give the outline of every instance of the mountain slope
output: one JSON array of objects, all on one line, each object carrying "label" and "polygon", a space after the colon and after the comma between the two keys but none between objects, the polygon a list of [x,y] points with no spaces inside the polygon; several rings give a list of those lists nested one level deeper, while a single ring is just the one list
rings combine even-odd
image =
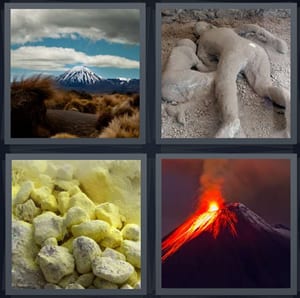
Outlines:
[{"label": "mountain slope", "polygon": [[[267,223],[260,217],[245,206],[239,203],[234,203],[226,206],[224,210],[220,210],[217,218],[213,225],[221,225],[219,235],[215,239],[212,233],[214,227],[210,230],[203,233],[185,244],[162,264],[162,287],[167,288],[275,288],[290,287],[290,239],[287,233],[282,233]],[[236,232],[236,236],[232,234],[230,227],[220,222],[222,216],[222,212],[229,212],[233,212],[237,219],[235,226]]]},{"label": "mountain slope", "polygon": [[65,83],[68,84],[79,84],[81,84],[79,83],[91,85],[89,84],[94,84],[102,80],[102,78],[84,66],[76,66],[61,75],[57,78],[57,81],[63,84]]},{"label": "mountain slope", "polygon": [[90,69],[85,66],[76,66],[62,74],[55,79],[59,87],[66,89],[72,89],[80,91],[85,91],[93,93],[110,93],[114,92],[125,93],[130,92],[135,93],[139,92],[139,79],[126,79],[122,78],[116,79],[105,79],[91,71]]}]

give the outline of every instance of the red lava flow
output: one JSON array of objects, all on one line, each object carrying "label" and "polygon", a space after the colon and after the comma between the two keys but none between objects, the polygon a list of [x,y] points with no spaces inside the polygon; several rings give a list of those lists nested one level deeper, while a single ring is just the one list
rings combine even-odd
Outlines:
[{"label": "red lava flow", "polygon": [[162,263],[170,256],[180,249],[182,245],[198,236],[205,231],[211,232],[216,239],[222,227],[228,226],[233,236],[237,236],[235,225],[237,221],[236,215],[224,206],[224,200],[218,186],[205,191],[201,196],[200,202],[201,202],[197,209],[191,216],[163,241],[162,246]]}]

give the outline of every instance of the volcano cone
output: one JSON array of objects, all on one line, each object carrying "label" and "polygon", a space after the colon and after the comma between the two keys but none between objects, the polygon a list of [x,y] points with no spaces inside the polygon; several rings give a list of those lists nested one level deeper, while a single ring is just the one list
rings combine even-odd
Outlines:
[{"label": "volcano cone", "polygon": [[[218,215],[213,223],[211,228],[205,231],[196,237],[185,243],[175,252],[162,262],[162,288],[283,288],[290,287],[290,231],[284,228],[280,225],[276,226],[272,226],[244,205],[239,203],[227,204],[223,209],[218,211]],[[224,220],[228,212],[235,215],[236,220],[233,227],[231,222],[229,226]],[[213,234],[217,229],[219,234]],[[169,237],[167,236],[163,241]]]}]

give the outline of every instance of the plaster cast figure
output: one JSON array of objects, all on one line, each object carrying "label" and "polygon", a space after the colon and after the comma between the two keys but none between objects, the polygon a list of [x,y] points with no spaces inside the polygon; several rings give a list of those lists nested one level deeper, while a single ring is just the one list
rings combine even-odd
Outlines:
[{"label": "plaster cast figure", "polygon": [[184,116],[185,110],[198,100],[205,97],[205,91],[209,91],[213,86],[215,76],[215,72],[209,73],[205,73],[194,70],[191,68],[200,69],[207,69],[205,65],[200,61],[196,54],[196,45],[191,39],[180,39],[172,50],[162,76],[162,87],[161,91],[162,99],[173,104],[167,108],[167,113],[172,116],[176,117],[179,123],[184,124]]},{"label": "plaster cast figure", "polygon": [[215,93],[221,109],[223,120],[222,124],[216,135],[217,138],[233,138],[240,131],[240,122],[238,110],[237,87],[236,83],[237,75],[242,72],[250,85],[259,96],[266,97],[272,100],[275,104],[285,108],[286,128],[286,137],[290,136],[290,97],[288,91],[279,87],[273,86],[270,76],[270,62],[266,51],[259,45],[238,35],[239,34],[247,36],[253,34],[260,40],[275,48],[279,53],[287,53],[287,46],[285,42],[277,38],[267,31],[255,25],[245,25],[237,29],[223,28],[218,28],[206,22],[197,22],[194,28],[195,33],[199,38],[197,44],[198,44],[197,55],[202,63],[197,63],[197,70],[204,72],[216,70],[215,85]]}]

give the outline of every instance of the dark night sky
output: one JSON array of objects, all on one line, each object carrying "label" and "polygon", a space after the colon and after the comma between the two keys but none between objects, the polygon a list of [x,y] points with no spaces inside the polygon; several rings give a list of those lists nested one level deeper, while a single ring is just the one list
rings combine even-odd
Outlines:
[{"label": "dark night sky", "polygon": [[210,165],[210,169],[204,168],[204,159],[164,159],[162,162],[162,236],[164,236],[180,225],[195,209],[199,192],[201,190],[200,177],[209,170],[209,175],[223,180],[222,193],[227,202],[240,202],[244,204],[271,224],[280,223],[290,226],[290,160],[286,159],[230,159],[226,160],[222,159],[205,161],[205,163]]}]

